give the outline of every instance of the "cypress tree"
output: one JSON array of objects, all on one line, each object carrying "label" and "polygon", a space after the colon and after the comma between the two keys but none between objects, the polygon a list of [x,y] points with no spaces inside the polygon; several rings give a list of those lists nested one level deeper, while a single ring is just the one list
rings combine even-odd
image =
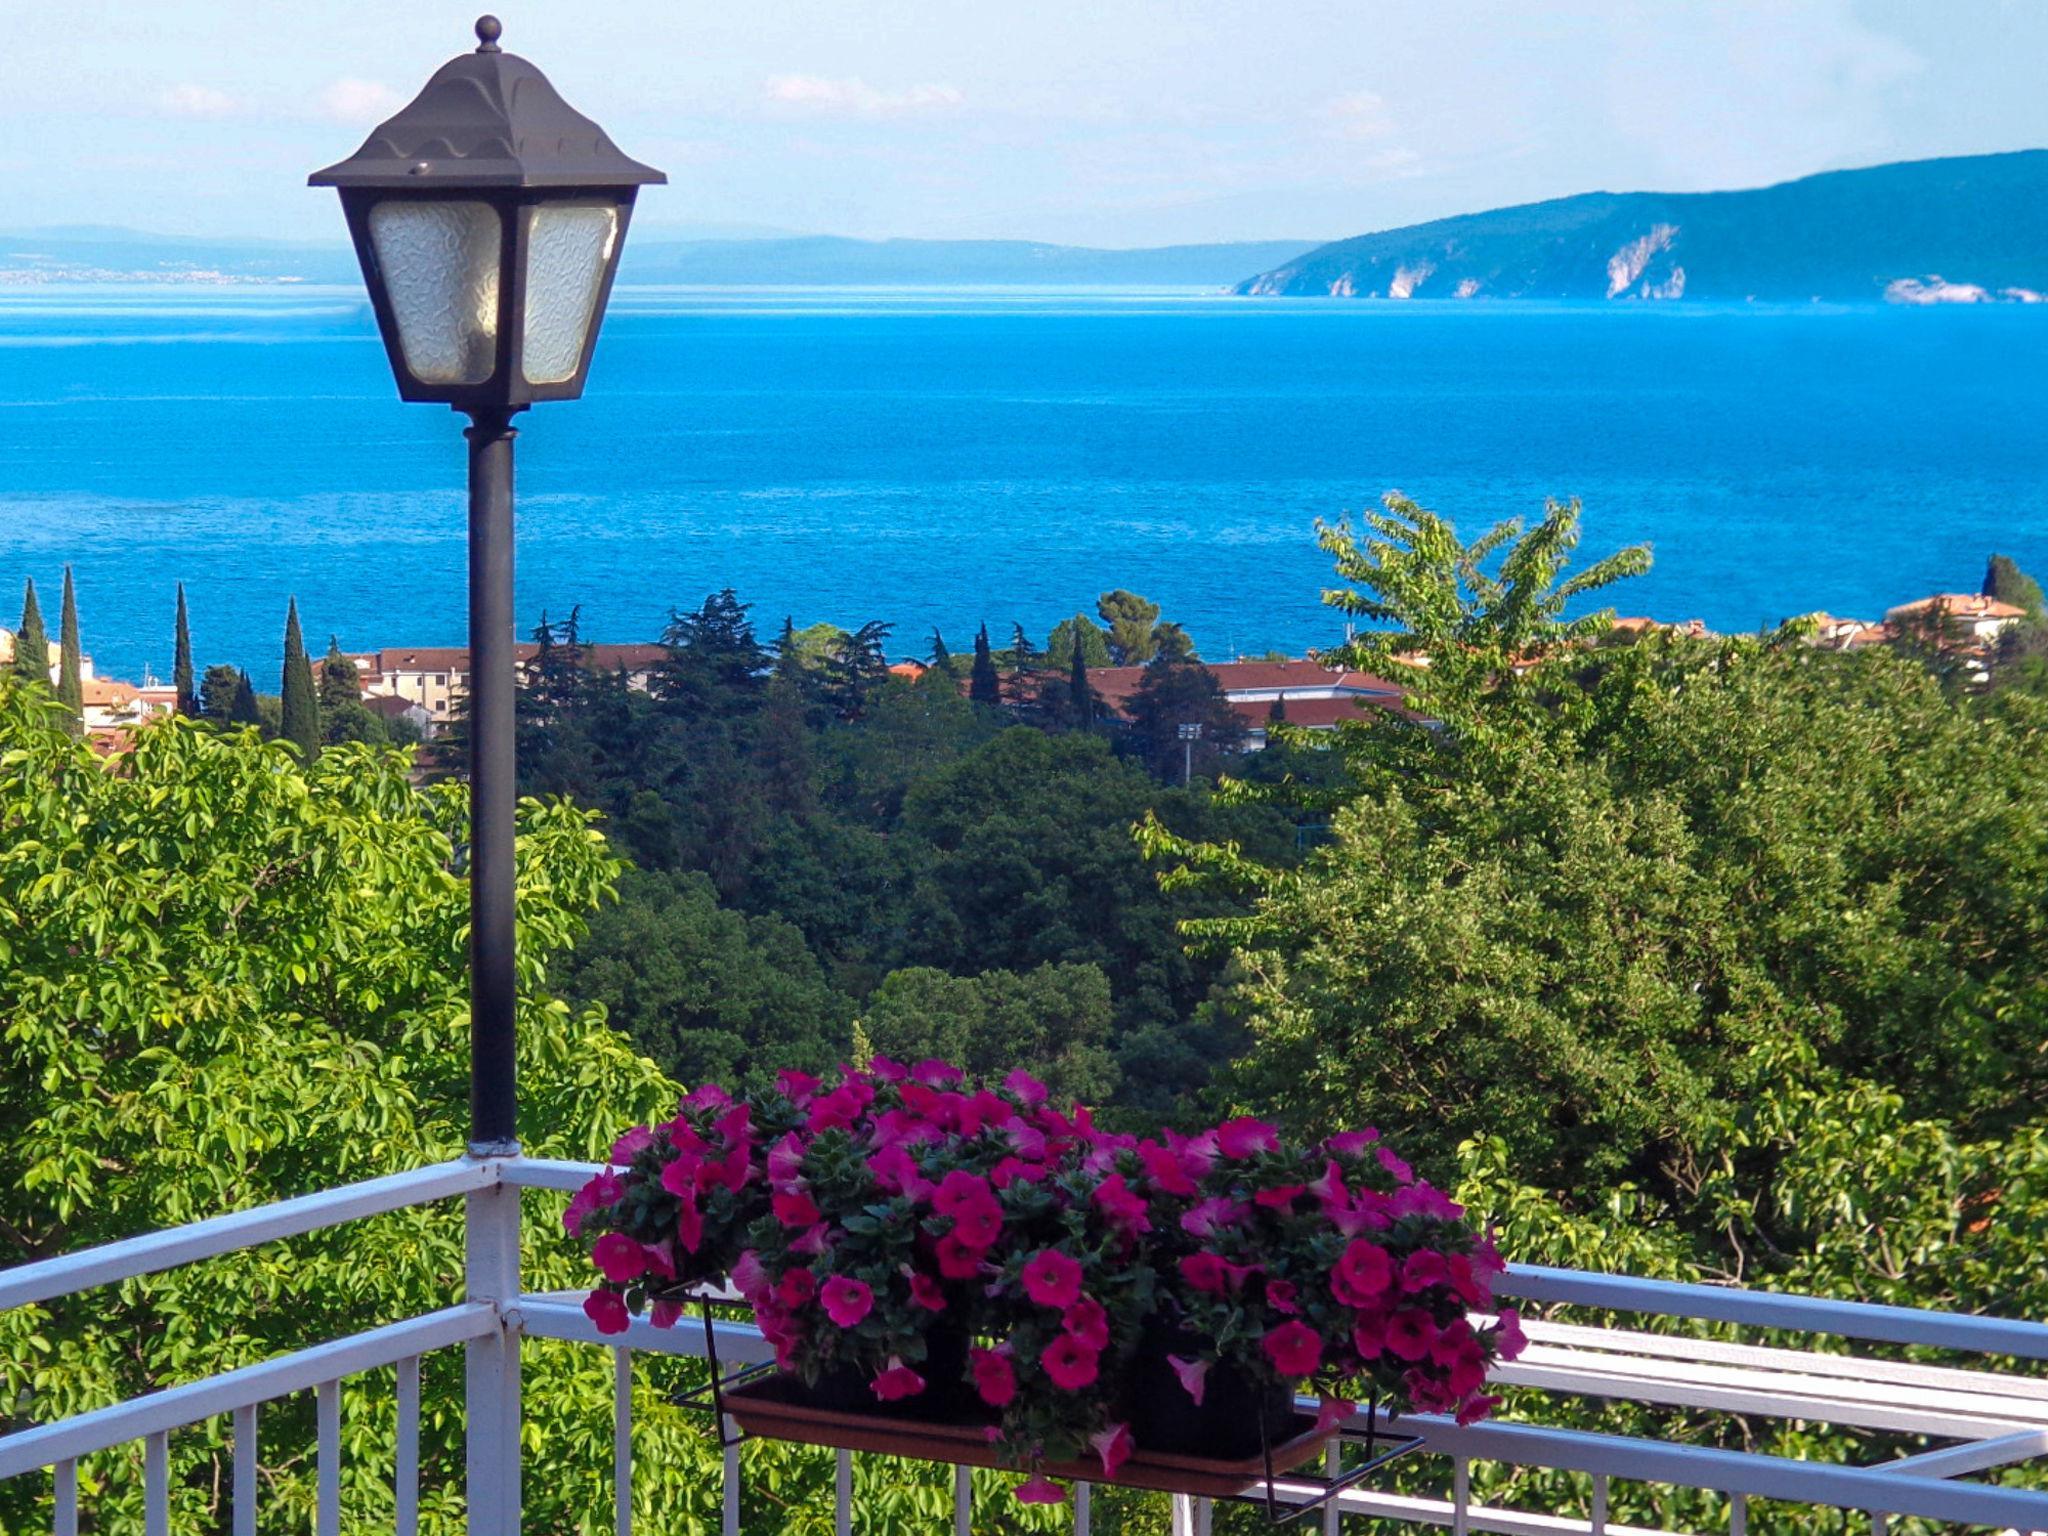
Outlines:
[{"label": "cypress tree", "polygon": [[1994,553],[1990,558],[1982,588],[1982,595],[2019,607],[2036,620],[2044,617],[2043,589],[2008,556]]},{"label": "cypress tree", "polygon": [[1081,729],[1092,728],[1095,719],[1094,692],[1088,680],[1088,670],[1084,649],[1077,634],[1072,651],[1068,689],[1068,707],[1073,725]]},{"label": "cypress tree", "polygon": [[995,666],[985,621],[977,633],[970,682],[969,697],[975,703],[995,706],[1001,703],[1000,679]]},{"label": "cypress tree", "polygon": [[64,569],[60,617],[60,663],[58,697],[72,716],[74,731],[82,730],[83,695],[82,684],[82,653],[72,568],[67,564]]},{"label": "cypress tree", "polygon": [[47,686],[50,680],[48,656],[48,639],[32,577],[26,583],[22,616],[16,636],[14,668],[17,675],[24,680],[32,680]]},{"label": "cypress tree", "polygon": [[293,597],[288,608],[280,695],[282,712],[279,734],[298,748],[303,763],[311,764],[319,753],[321,741],[318,699]]},{"label": "cypress tree", "polygon": [[229,721],[236,725],[261,725],[262,717],[255,692],[246,670],[242,669],[238,674],[237,685],[229,713]]},{"label": "cypress tree", "polygon": [[932,633],[932,640],[929,664],[934,671],[951,672],[951,655],[940,630],[935,627]]},{"label": "cypress tree", "polygon": [[181,582],[177,589],[173,683],[176,695],[176,712],[189,719],[201,713],[190,640],[186,598]]}]

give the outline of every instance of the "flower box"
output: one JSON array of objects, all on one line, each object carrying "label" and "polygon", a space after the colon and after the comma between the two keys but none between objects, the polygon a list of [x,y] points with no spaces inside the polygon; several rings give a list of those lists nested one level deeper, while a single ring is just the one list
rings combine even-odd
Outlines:
[{"label": "flower box", "polygon": [[[794,1072],[739,1100],[710,1085],[688,1094],[673,1119],[621,1135],[605,1170],[572,1200],[564,1226],[587,1241],[604,1281],[585,1304],[600,1331],[617,1332],[643,1307],[657,1326],[673,1326],[692,1287],[728,1275],[775,1352],[783,1380],[747,1389],[756,1432],[840,1445],[844,1434],[887,1435],[898,1454],[945,1428],[946,1460],[971,1439],[975,1463],[1033,1470],[1018,1497],[1047,1503],[1062,1496],[1047,1474],[1121,1481],[1191,1493],[1265,1474],[1264,1448],[1306,1458],[1363,1397],[1393,1415],[1411,1408],[1483,1417],[1487,1366],[1523,1347],[1516,1313],[1494,1309],[1489,1280],[1503,1265],[1490,1240],[1368,1130],[1307,1142],[1285,1142],[1276,1127],[1244,1116],[1191,1135],[1106,1133],[1083,1107],[1061,1108],[1023,1071],[989,1087],[938,1061],[906,1067],[878,1058],[827,1083]],[[1285,1405],[1307,1389],[1325,1400],[1305,1439]],[[1256,1426],[1271,1407],[1262,1437],[1215,1435],[1217,1418]]]},{"label": "flower box", "polygon": [[[747,1435],[818,1446],[985,1468],[1008,1466],[1011,1461],[987,1435],[987,1425],[944,1419],[876,1418],[873,1414],[816,1406],[797,1377],[780,1372],[723,1394],[724,1411]],[[1096,1458],[1039,1461],[1040,1476],[1218,1498],[1239,1497],[1264,1481],[1269,1470],[1262,1452],[1232,1460],[1152,1451],[1139,1444],[1110,1478]],[[1285,1437],[1272,1446],[1271,1473],[1281,1476],[1315,1460],[1332,1438],[1328,1428],[1319,1428],[1313,1415],[1298,1414]]]}]

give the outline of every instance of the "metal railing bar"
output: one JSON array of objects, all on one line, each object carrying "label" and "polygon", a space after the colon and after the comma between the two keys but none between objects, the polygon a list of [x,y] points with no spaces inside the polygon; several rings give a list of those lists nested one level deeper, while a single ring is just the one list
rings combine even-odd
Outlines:
[{"label": "metal railing bar", "polygon": [[324,1381],[390,1365],[402,1357],[452,1345],[491,1332],[498,1326],[495,1308],[482,1302],[456,1306],[302,1350],[270,1360],[0,1438],[0,1480],[291,1393],[310,1389]]},{"label": "metal railing bar", "polygon": [[632,1536],[632,1469],[631,1446],[632,1414],[632,1364],[631,1349],[617,1346],[613,1351],[614,1375],[613,1405],[614,1409],[613,1434],[614,1467],[613,1486],[615,1536]]},{"label": "metal railing bar", "polygon": [[[633,1318],[626,1334],[601,1335],[582,1310],[580,1291],[573,1302],[558,1300],[552,1295],[528,1294],[520,1296],[507,1312],[506,1323],[530,1336],[644,1350],[656,1353],[702,1358],[704,1351],[702,1328],[695,1326],[658,1329],[644,1316]],[[720,1362],[734,1366],[772,1362],[775,1353],[752,1324],[715,1321],[712,1326]]]},{"label": "metal railing bar", "polygon": [[1467,1458],[1459,1457],[1453,1460],[1452,1536],[1466,1536],[1469,1531],[1470,1491],[1470,1469]]},{"label": "metal railing bar", "polygon": [[168,1430],[151,1433],[145,1437],[144,1470],[145,1496],[145,1536],[169,1536],[168,1481]]},{"label": "metal railing bar", "polygon": [[722,1422],[723,1463],[722,1536],[740,1536],[742,1485],[740,1461],[740,1437],[737,1426],[728,1415]]},{"label": "metal railing bar", "polygon": [[1731,1497],[1730,1508],[1730,1536],[1746,1536],[1748,1500],[1746,1495],[1737,1493]]},{"label": "metal railing bar", "polygon": [[835,1479],[835,1536],[852,1536],[852,1459],[849,1451],[842,1449],[836,1452]]},{"label": "metal railing bar", "polygon": [[502,1175],[503,1181],[519,1187],[545,1189],[574,1193],[608,1165],[603,1164],[551,1159],[522,1157],[505,1162]]},{"label": "metal railing bar", "polygon": [[54,1507],[53,1530],[54,1536],[78,1536],[78,1484],[77,1465],[75,1461],[67,1459],[54,1467]]},{"label": "metal railing bar", "polygon": [[[1560,1362],[1553,1353],[1538,1348],[1513,1363],[1494,1367],[1487,1375],[1496,1383],[1645,1403],[1715,1409],[1770,1418],[1808,1420],[1846,1426],[1957,1438],[1975,1438],[2048,1425],[2038,1406],[2009,1399],[1928,1393],[1903,1406],[1883,1400],[1905,1389],[1871,1387],[1869,1396],[1859,1399],[1836,1391],[1805,1391],[1796,1377],[1773,1383],[1758,1376],[1735,1377],[1736,1384],[1723,1384],[1705,1367],[1661,1374],[1651,1362],[1635,1369],[1613,1370],[1601,1363]],[[1809,1380],[1808,1385],[1833,1385]]]},{"label": "metal railing bar", "polygon": [[1873,1465],[1883,1471],[1939,1478],[1951,1478],[2006,1465],[2048,1454],[2048,1430],[2030,1430],[2024,1432],[1937,1450]]},{"label": "metal railing bar", "polygon": [[1673,1360],[1693,1360],[1772,1371],[1785,1369],[1803,1374],[2030,1399],[2048,1402],[2048,1378],[2021,1377],[1974,1369],[1926,1365],[1758,1345],[1556,1323],[1525,1319],[1523,1329],[1533,1343],[1593,1352]]},{"label": "metal railing bar", "polygon": [[1092,1512],[1092,1485],[1086,1482],[1076,1482],[1072,1488],[1073,1514],[1073,1536],[1091,1536]]},{"label": "metal railing bar", "polygon": [[955,1536],[971,1536],[972,1485],[970,1469],[964,1465],[956,1465],[954,1469],[953,1488],[954,1514],[953,1521]]},{"label": "metal railing bar", "polygon": [[258,1424],[259,1406],[252,1403],[234,1409],[233,1417],[232,1526],[233,1536],[256,1536],[257,1524]]},{"label": "metal railing bar", "polygon": [[[1334,1501],[1346,1515],[1369,1516],[1384,1520],[1450,1527],[1456,1512],[1452,1501],[1397,1494],[1366,1488],[1345,1489]],[[1591,1536],[1593,1528],[1589,1521],[1575,1517],[1550,1515],[1473,1502],[1466,1506],[1466,1521],[1470,1531],[1492,1533],[1496,1536]],[[1276,1498],[1297,1504],[1316,1496],[1316,1485],[1279,1479],[1275,1485]],[[1608,1523],[1605,1536],[1680,1536],[1666,1529]]]},{"label": "metal railing bar", "polygon": [[1605,1536],[1608,1527],[1609,1481],[1605,1475],[1595,1475],[1593,1479],[1590,1527],[1591,1536]]},{"label": "metal railing bar", "polygon": [[331,1379],[316,1385],[317,1536],[340,1536],[340,1381]]},{"label": "metal railing bar", "polygon": [[[1335,1483],[1342,1474],[1342,1438],[1332,1438],[1326,1448],[1324,1455],[1324,1474],[1326,1482]],[[1331,1500],[1324,1508],[1321,1518],[1322,1536],[1340,1536],[1342,1512],[1341,1504],[1336,1500]]]},{"label": "metal railing bar", "polygon": [[0,1270],[0,1312],[397,1209],[435,1201],[498,1182],[501,1161],[465,1159],[382,1177]]},{"label": "metal railing bar", "polygon": [[394,1477],[395,1536],[416,1536],[418,1528],[419,1497],[420,1359],[416,1354],[399,1359],[396,1368],[396,1446]]},{"label": "metal railing bar", "polygon": [[2022,1529],[2048,1529],[2048,1493],[1943,1481],[1885,1469],[1818,1463],[1769,1455],[1490,1420],[1464,1426],[1435,1415],[1403,1416],[1404,1429],[1426,1433],[1429,1449],[1457,1457],[1576,1471],[1853,1510],[1883,1507],[1897,1515],[1919,1515],[1933,1520]]},{"label": "metal railing bar", "polygon": [[1970,1314],[1948,1314],[1894,1306],[1533,1266],[1511,1265],[1492,1287],[1502,1297],[1753,1325],[1770,1328],[2034,1359],[2048,1359],[2048,1324]]}]

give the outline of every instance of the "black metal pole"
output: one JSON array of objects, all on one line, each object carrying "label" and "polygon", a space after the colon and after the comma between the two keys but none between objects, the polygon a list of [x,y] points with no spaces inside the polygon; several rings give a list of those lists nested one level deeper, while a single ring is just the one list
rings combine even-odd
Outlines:
[{"label": "black metal pole", "polygon": [[470,1149],[475,1156],[517,1153],[514,820],[516,793],[513,579],[513,430],[508,412],[478,411],[464,434],[469,444],[469,675],[471,832],[470,836],[471,1118]]}]

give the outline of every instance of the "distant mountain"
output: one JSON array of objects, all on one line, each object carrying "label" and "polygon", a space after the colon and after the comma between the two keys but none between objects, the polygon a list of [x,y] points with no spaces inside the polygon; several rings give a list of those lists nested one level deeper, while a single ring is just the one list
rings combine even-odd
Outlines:
[{"label": "distant mountain", "polygon": [[924,286],[1007,285],[1156,285],[1224,288],[1255,267],[1286,261],[1308,248],[1309,241],[1279,241],[1125,249],[1074,247],[1023,241],[910,240],[865,241],[827,235],[771,240],[628,243],[619,278],[626,283],[712,285],[901,285]]},{"label": "distant mountain", "polygon": [[[827,236],[665,240],[659,231],[644,231],[626,244],[619,281],[628,284],[807,286],[850,285],[926,286],[1025,285],[1228,287],[1246,272],[1296,257],[1311,244],[1307,240],[1176,246],[1131,250],[1072,247],[1022,241],[908,240],[869,241]],[[357,283],[355,259],[345,245],[162,236],[121,229],[80,227],[0,233],[0,283],[76,281]]]},{"label": "distant mountain", "polygon": [[2039,299],[2048,294],[2048,149],[1911,162],[1822,174],[1757,190],[1711,193],[1593,193],[1447,219],[1329,243],[1236,285],[1240,294],[1411,298],[1674,299],[1941,302]]}]

